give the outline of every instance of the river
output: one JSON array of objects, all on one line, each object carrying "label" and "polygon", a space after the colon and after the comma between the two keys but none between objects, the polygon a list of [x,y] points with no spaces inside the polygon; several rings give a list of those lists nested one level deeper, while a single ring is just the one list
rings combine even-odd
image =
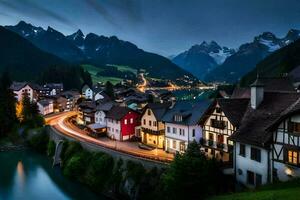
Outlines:
[{"label": "river", "polygon": [[97,195],[81,184],[68,179],[63,176],[59,167],[52,168],[51,161],[45,156],[29,151],[23,151],[21,152],[0,152],[0,200],[52,200],[66,200],[71,199],[82,200],[80,199],[89,200],[97,199],[102,200],[108,200],[105,196]]}]

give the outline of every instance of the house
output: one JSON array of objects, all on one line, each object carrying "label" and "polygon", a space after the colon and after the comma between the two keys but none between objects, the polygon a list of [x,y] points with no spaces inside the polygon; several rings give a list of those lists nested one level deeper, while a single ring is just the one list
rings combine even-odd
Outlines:
[{"label": "house", "polygon": [[88,99],[93,100],[94,94],[93,89],[89,86],[86,84],[82,87],[82,96],[86,99]]},{"label": "house", "polygon": [[149,103],[144,109],[141,119],[141,139],[142,143],[151,146],[158,148],[164,148],[165,127],[164,123],[162,120],[163,117],[172,104],[168,103]]},{"label": "house", "polygon": [[54,111],[53,101],[50,99],[44,99],[37,102],[37,103],[39,111],[42,115],[45,115],[53,113]]},{"label": "house", "polygon": [[199,124],[198,124],[201,118],[203,113],[205,112],[209,105],[209,101],[204,100],[197,102],[187,101],[183,101],[177,102],[173,108],[168,110],[165,114],[162,119],[165,124],[165,150],[168,152],[174,152],[172,153],[178,152],[182,153],[186,150],[189,143],[193,141],[199,142],[202,137],[202,129]]},{"label": "house", "polygon": [[121,141],[128,140],[135,136],[135,133],[136,127],[140,125],[140,114],[137,112],[125,107],[115,105],[107,112],[106,116],[107,128],[107,135],[112,139]]},{"label": "house", "polygon": [[62,91],[63,93],[63,84],[61,83],[48,83],[42,86],[44,87],[41,87],[40,94],[42,96],[54,96],[60,94]]},{"label": "house", "polygon": [[297,151],[298,147],[297,134],[297,118],[292,118],[292,114],[291,109],[299,103],[300,94],[292,91],[264,91],[264,84],[257,79],[251,86],[251,96],[249,104],[244,114],[241,118],[240,126],[229,139],[234,142],[233,158],[234,173],[237,181],[248,187],[254,187],[271,182],[276,179],[284,180],[288,179],[290,173],[289,169],[293,169],[298,161],[298,155]]},{"label": "house", "polygon": [[200,123],[202,127],[203,131],[203,138],[201,141],[202,148],[205,152],[208,157],[214,157],[225,162],[232,162],[232,156],[233,142],[228,139],[238,128],[240,126],[242,118],[249,102],[249,99],[216,99],[209,107],[201,118]]},{"label": "house", "polygon": [[78,114],[77,121],[78,124],[82,124],[87,125],[95,123],[95,118],[96,106],[95,102],[91,101],[84,101],[79,104]]},{"label": "house", "polygon": [[17,100],[17,101],[21,101],[23,97],[24,94],[27,94],[29,97],[31,102],[32,101],[37,101],[39,96],[38,95],[41,88],[37,85],[32,83],[24,82],[13,82],[10,88],[14,93]]}]

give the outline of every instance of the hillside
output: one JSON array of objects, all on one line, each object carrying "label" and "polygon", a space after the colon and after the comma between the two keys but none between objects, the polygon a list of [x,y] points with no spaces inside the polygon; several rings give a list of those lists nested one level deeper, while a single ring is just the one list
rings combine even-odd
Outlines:
[{"label": "hillside", "polygon": [[21,37],[17,34],[4,28],[4,27],[0,26],[0,71],[6,70],[10,71],[12,78],[19,80],[27,80],[35,78],[35,76],[41,72],[49,66],[58,65],[68,65],[67,62],[51,54],[42,51],[36,47],[27,40]]},{"label": "hillside", "polygon": [[128,66],[137,70],[142,69],[146,70],[146,71],[150,77],[174,80],[178,78],[184,77],[184,75],[194,78],[192,74],[179,67],[168,59],[162,56],[142,50],[132,43],[118,39],[116,36],[109,37],[101,36],[91,33],[87,34],[86,36],[79,30],[73,34],[66,36],[50,27],[46,30],[40,27],[36,27],[23,21],[14,26],[6,26],[6,28],[15,32],[32,42],[35,45],[45,51],[53,54],[74,64],[90,64],[96,66],[102,66],[107,64]]},{"label": "hillside", "polygon": [[300,40],[298,40],[294,42],[270,55],[256,65],[256,67],[242,78],[240,82],[241,87],[242,86],[246,86],[252,83],[255,79],[257,75],[265,77],[273,77],[280,76],[287,73],[291,72],[292,70],[300,65]]}]

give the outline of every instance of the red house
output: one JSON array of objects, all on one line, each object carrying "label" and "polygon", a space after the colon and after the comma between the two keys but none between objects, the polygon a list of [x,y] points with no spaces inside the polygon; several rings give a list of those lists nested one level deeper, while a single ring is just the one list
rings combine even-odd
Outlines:
[{"label": "red house", "polygon": [[140,125],[140,114],[137,112],[130,109],[126,107],[117,106],[113,106],[111,110],[107,113],[106,117],[107,121],[107,135],[111,138],[113,139],[122,141],[127,140],[134,136],[136,127]]}]

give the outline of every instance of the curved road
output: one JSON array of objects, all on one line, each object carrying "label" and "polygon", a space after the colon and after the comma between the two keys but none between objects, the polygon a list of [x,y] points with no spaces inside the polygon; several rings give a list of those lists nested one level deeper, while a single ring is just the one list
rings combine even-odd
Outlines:
[{"label": "curved road", "polygon": [[73,116],[77,114],[74,110],[70,112],[66,112],[51,116],[45,118],[46,122],[60,133],[66,136],[82,142],[88,143],[90,144],[97,145],[102,148],[106,148],[133,156],[139,158],[155,160],[155,161],[168,162],[172,161],[174,156],[160,149],[148,150],[140,149],[137,142],[117,141],[110,140],[109,138],[94,138],[87,135],[87,132],[80,129],[71,123],[70,123],[68,119]]}]

